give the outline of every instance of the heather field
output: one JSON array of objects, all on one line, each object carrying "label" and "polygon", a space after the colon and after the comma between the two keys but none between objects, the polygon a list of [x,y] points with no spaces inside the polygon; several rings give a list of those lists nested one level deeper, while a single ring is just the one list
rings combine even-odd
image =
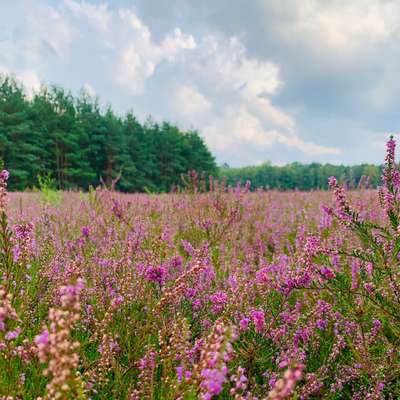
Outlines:
[{"label": "heather field", "polygon": [[84,193],[6,193],[7,171],[0,174],[1,238],[0,338],[0,395],[2,399],[381,399],[398,399],[400,395],[400,372],[399,201],[400,175],[394,164],[394,142],[389,140],[382,186],[379,190],[346,191],[334,178],[330,179],[331,192],[299,192],[249,191],[249,185],[230,189],[212,181],[209,191],[202,193],[195,183],[182,193],[160,195],[144,194],[122,194],[104,189]]}]

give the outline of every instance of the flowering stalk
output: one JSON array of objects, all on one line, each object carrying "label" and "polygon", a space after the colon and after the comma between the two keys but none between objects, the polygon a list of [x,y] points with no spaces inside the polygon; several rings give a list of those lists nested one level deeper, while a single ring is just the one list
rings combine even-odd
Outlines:
[{"label": "flowering stalk", "polygon": [[48,391],[43,399],[56,400],[85,399],[83,384],[77,370],[79,362],[78,350],[79,348],[79,342],[73,340],[71,336],[71,331],[80,318],[80,294],[84,286],[83,280],[79,279],[75,285],[62,286],[59,291],[61,308],[51,308],[49,311],[49,319],[50,323],[49,327],[44,329],[40,335],[36,336],[35,341],[37,351],[40,362],[48,365],[42,374],[51,379],[46,387]]},{"label": "flowering stalk", "polygon": [[299,364],[294,366],[294,368],[290,368],[286,370],[282,378],[277,381],[276,382],[273,389],[269,393],[266,400],[282,400],[291,398],[294,393],[295,388],[297,383],[302,379],[304,366],[303,364]]},{"label": "flowering stalk", "polygon": [[5,280],[6,288],[9,292],[13,283],[12,275],[14,267],[13,258],[13,254],[12,233],[8,226],[8,219],[6,211],[7,199],[7,181],[9,177],[9,174],[7,170],[2,170],[0,173],[0,251],[1,251],[0,255],[1,259],[0,280]]},{"label": "flowering stalk", "polygon": [[[4,367],[4,372],[7,377],[8,382],[12,382],[14,379],[14,372],[11,367],[12,359],[19,354],[16,346],[16,342],[21,332],[20,326],[21,322],[12,304],[12,295],[7,293],[4,287],[0,285],[0,367]],[[11,390],[16,388],[11,388],[9,384],[7,388],[0,388],[0,395],[6,389],[6,393],[9,394]]]},{"label": "flowering stalk", "polygon": [[398,216],[400,209],[398,198],[398,194],[400,187],[400,171],[396,170],[395,153],[396,143],[392,135],[387,143],[387,149],[385,161],[385,165],[382,178],[383,182],[383,186],[379,188],[379,196],[381,204],[383,207],[394,230],[398,232],[399,226],[399,220]]},{"label": "flowering stalk", "polygon": [[235,327],[228,324],[219,318],[215,323],[211,333],[207,338],[200,355],[200,359],[194,370],[194,378],[199,384],[199,399],[204,400],[209,400],[221,393],[223,389],[223,385],[228,381],[228,371],[227,362],[230,361],[234,353],[232,343],[237,337]]}]

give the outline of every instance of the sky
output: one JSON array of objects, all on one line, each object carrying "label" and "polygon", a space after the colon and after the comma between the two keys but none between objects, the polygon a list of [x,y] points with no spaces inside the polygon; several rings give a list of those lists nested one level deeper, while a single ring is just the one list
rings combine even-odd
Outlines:
[{"label": "sky", "polygon": [[156,121],[166,120],[177,124],[183,129],[197,129],[220,164],[227,162],[230,166],[258,165],[267,160],[278,166],[292,161],[355,164],[364,162],[379,163],[383,160],[385,143],[390,133],[397,133],[400,117],[398,97],[400,90],[400,0],[103,0],[0,0],[0,72],[14,74],[25,86],[30,97],[43,84],[61,85],[76,94],[81,90],[98,97],[105,108],[109,104],[121,115],[131,109],[142,122],[150,115]]}]

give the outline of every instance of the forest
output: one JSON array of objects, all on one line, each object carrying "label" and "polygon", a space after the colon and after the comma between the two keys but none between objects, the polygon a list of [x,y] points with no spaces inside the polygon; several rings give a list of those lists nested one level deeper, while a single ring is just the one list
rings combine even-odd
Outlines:
[{"label": "forest", "polygon": [[196,131],[182,131],[176,126],[166,122],[159,124],[149,119],[142,125],[131,111],[121,118],[109,107],[102,111],[98,100],[83,92],[77,97],[58,86],[44,87],[30,99],[22,86],[12,77],[3,75],[0,79],[0,157],[10,172],[12,179],[9,186],[10,190],[24,190],[37,184],[39,176],[51,176],[59,189],[81,189],[86,190],[91,186],[97,186],[101,183],[109,185],[116,179],[116,189],[127,192],[146,191],[169,191],[171,187],[180,182],[181,174],[193,169],[215,175],[217,171],[215,160],[202,139]]},{"label": "forest", "polygon": [[234,185],[238,182],[244,183],[250,180],[252,188],[276,189],[281,190],[300,190],[307,191],[317,189],[328,189],[328,180],[330,176],[335,176],[345,185],[350,188],[364,187],[375,188],[379,185],[382,173],[382,166],[367,164],[355,165],[351,166],[315,163],[303,164],[296,162],[281,166],[273,165],[268,161],[259,166],[253,166],[238,168],[230,168],[227,166],[220,167],[219,174],[224,177],[229,185]]},{"label": "forest", "polygon": [[55,187],[62,190],[75,189],[87,190],[102,184],[109,186],[115,181],[115,188],[124,192],[167,192],[183,183],[182,178],[188,171],[196,171],[206,177],[211,175],[225,181],[232,186],[250,181],[252,190],[257,188],[287,190],[297,189],[301,190],[326,189],[329,176],[335,176],[350,187],[361,185],[377,187],[381,174],[381,167],[369,164],[350,166],[314,163],[310,164],[293,163],[282,166],[276,166],[267,161],[263,165],[238,168],[230,168],[226,163],[218,168],[215,158],[200,135],[196,130],[183,131],[176,125],[166,122],[156,123],[150,117],[142,124],[131,111],[120,117],[111,107],[102,107],[98,98],[93,98],[83,91],[77,97],[60,86],[45,86],[32,96],[28,96],[24,88],[13,76],[0,75],[0,158],[12,176],[8,190],[19,191],[35,188],[41,177],[51,177]]}]

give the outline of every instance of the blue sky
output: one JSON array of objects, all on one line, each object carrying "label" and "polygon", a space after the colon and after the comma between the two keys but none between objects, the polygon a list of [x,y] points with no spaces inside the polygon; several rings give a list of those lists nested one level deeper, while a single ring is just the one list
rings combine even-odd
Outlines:
[{"label": "blue sky", "polygon": [[253,165],[270,159],[275,165],[293,161],[308,162],[314,161],[351,164],[363,162],[381,163],[384,155],[384,143],[389,134],[397,131],[400,118],[398,95],[400,91],[400,1],[378,0],[139,0],[82,1],[78,0],[2,0],[0,4],[0,72],[12,72],[21,80],[31,95],[42,84],[60,84],[77,94],[81,88],[99,97],[103,105],[112,104],[116,111],[123,113],[131,108],[142,121],[150,114],[156,121],[169,120],[184,128],[197,128],[217,158],[218,163],[226,162],[232,166]]}]

